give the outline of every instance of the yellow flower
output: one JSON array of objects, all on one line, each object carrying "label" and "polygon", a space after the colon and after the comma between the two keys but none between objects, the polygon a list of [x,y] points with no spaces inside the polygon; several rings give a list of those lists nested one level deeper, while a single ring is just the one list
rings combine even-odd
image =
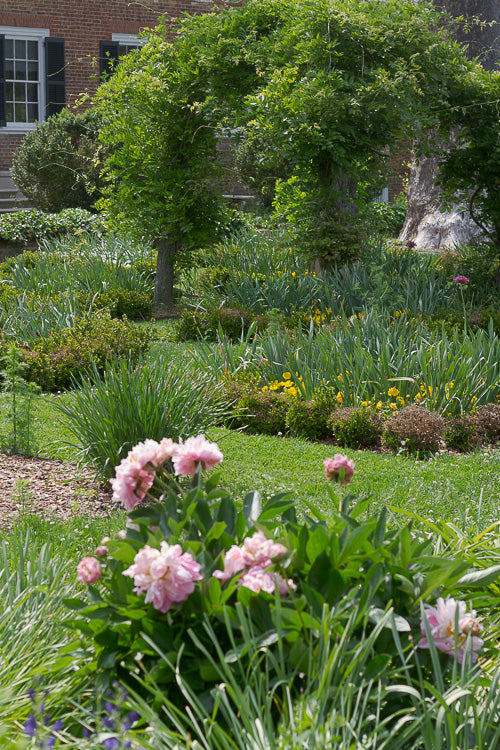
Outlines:
[{"label": "yellow flower", "polygon": [[295,277],[296,276],[296,272],[295,271],[291,273],[292,277]]},{"label": "yellow flower", "polygon": [[339,382],[343,382],[343,378],[342,374],[339,374],[337,377],[337,379]]},{"label": "yellow flower", "polygon": [[283,379],[286,380],[290,380],[292,376],[291,377],[291,373],[287,372],[284,372],[283,375]]},{"label": "yellow flower", "polygon": [[392,397],[395,397],[399,395],[399,389],[398,389],[395,387],[391,387],[388,391],[388,395]]},{"label": "yellow flower", "polygon": [[404,405],[405,401],[404,397],[398,396],[396,400],[398,404]]},{"label": "yellow flower", "polygon": [[361,402],[361,407],[367,407],[369,403],[370,402],[366,401],[367,400]]},{"label": "yellow flower", "polygon": [[382,401],[378,401],[376,405],[376,409],[380,410],[381,408],[382,410],[383,405]]},{"label": "yellow flower", "polygon": [[393,402],[390,402],[389,406],[392,410],[396,410],[397,408],[397,404]]},{"label": "yellow flower", "polygon": [[477,401],[477,397],[476,396],[472,396],[471,399],[471,404],[473,404]]},{"label": "yellow flower", "polygon": [[269,388],[266,384],[266,386],[263,386],[262,391],[263,392],[265,392],[269,390]]},{"label": "yellow flower", "polygon": [[419,404],[422,398],[422,397],[420,393],[417,393],[414,400]]},{"label": "yellow flower", "polygon": [[343,402],[343,396],[342,392],[339,391],[337,394],[336,399],[339,404],[342,404]]},{"label": "yellow flower", "polygon": [[431,396],[432,398],[433,391],[433,387],[429,385],[428,388],[428,392],[430,397]]}]

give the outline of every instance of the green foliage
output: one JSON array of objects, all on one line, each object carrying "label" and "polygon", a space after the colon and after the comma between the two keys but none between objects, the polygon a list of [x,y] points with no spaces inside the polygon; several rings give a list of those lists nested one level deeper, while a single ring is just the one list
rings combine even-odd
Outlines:
[{"label": "green foliage", "polygon": [[33,427],[34,417],[33,413],[34,401],[39,389],[34,383],[28,383],[24,377],[26,366],[21,353],[17,347],[11,345],[6,356],[2,358],[3,379],[2,390],[7,396],[7,408],[2,411],[3,422],[1,434],[1,450],[6,453],[30,456],[35,452],[36,445],[33,433]]},{"label": "green foliage", "polygon": [[[172,480],[171,466],[158,467],[149,495],[130,512],[127,536],[106,541],[107,555],[101,559],[101,578],[83,598],[72,598],[68,602],[86,645],[93,638],[96,676],[105,685],[118,677],[152,705],[147,717],[154,715],[155,737],[183,731],[185,704],[204,705],[211,717],[209,748],[243,747],[240,722],[233,724],[229,717],[237,713],[249,733],[253,722],[245,712],[250,696],[259,696],[256,705],[264,714],[268,730],[287,722],[289,707],[298,705],[313,683],[312,700],[322,695],[316,676],[330,674],[325,684],[331,705],[362,690],[363,698],[351,707],[352,719],[365,732],[373,732],[414,711],[415,683],[429,699],[435,696],[434,679],[441,694],[457,682],[460,671],[453,658],[434,649],[419,650],[421,606],[447,594],[466,596],[468,601],[498,610],[494,577],[498,567],[482,569],[466,555],[446,550],[433,551],[433,534],[416,535],[412,523],[390,529],[385,509],[375,517],[363,519],[364,503],[356,504],[350,495],[337,513],[337,493],[329,489],[330,510],[326,516],[311,506],[309,516],[299,519],[287,493],[264,498],[252,491],[239,502],[219,485],[218,476],[202,478],[199,467],[191,483]],[[124,573],[144,546],[159,550],[161,543],[178,544],[200,564],[202,577],[190,595],[164,614],[147,603]],[[225,554],[258,531],[287,548],[267,565],[270,573],[288,581],[287,593],[250,590],[243,584],[241,569],[224,582],[212,574],[223,567]],[[418,723],[401,744],[402,749],[414,748],[421,729]],[[466,657],[462,675],[473,667]],[[135,655],[141,653],[139,669]],[[222,679],[225,690],[217,689]]]},{"label": "green foliage", "polygon": [[72,387],[75,381],[103,372],[105,368],[113,359],[130,357],[134,361],[148,349],[151,339],[151,329],[134,326],[125,319],[121,320],[111,319],[108,311],[104,310],[77,319],[70,327],[54,330],[45,338],[37,340],[29,349],[24,350],[24,359],[27,365],[27,377],[47,391],[64,389]]},{"label": "green foliage", "polygon": [[106,157],[106,151],[98,141],[101,122],[95,111],[91,109],[81,112],[75,112],[65,109],[38,125],[35,129],[26,134],[14,155],[12,171],[12,177],[17,186],[36,207],[46,212],[58,212],[67,208],[78,208],[90,210],[100,196],[102,162]]},{"label": "green foliage", "polygon": [[318,400],[305,401],[303,400],[295,400],[290,403],[286,416],[286,426],[291,435],[295,437],[303,437],[315,440],[320,440],[326,438],[329,434],[329,430],[325,412],[322,403]]},{"label": "green foliage", "polygon": [[394,412],[387,420],[383,434],[383,444],[395,451],[402,451],[410,453],[424,453],[435,452],[441,447],[445,425],[443,418],[438,414],[422,406],[411,405]]},{"label": "green foliage", "polygon": [[373,235],[393,238],[398,236],[405,220],[407,208],[407,199],[404,194],[400,194],[392,203],[386,203],[379,201],[374,201],[366,204],[361,213],[361,218],[365,226],[368,235]]},{"label": "green foliage", "polygon": [[468,452],[477,446],[478,440],[475,418],[470,415],[459,415],[446,420],[445,428],[443,434],[443,438],[448,448],[462,452]]},{"label": "green foliage", "polygon": [[332,434],[335,440],[338,445],[356,449],[373,447],[379,442],[382,432],[382,420],[380,416],[374,409],[366,408],[344,407],[333,412],[329,419]]},{"label": "green foliage", "polygon": [[152,293],[147,293],[123,289],[113,289],[108,291],[96,294],[91,296],[83,295],[83,306],[84,308],[91,304],[94,309],[108,309],[112,318],[120,318],[125,317],[131,320],[147,320],[151,318],[153,307],[153,298]]},{"label": "green foliage", "polygon": [[219,333],[231,339],[237,339],[244,335],[255,321],[254,315],[247,310],[224,307],[219,307],[206,310],[196,309],[184,309],[181,313],[176,328],[176,341],[200,340],[199,339],[214,341]]},{"label": "green foliage", "polygon": [[71,400],[58,404],[58,408],[68,419],[71,436],[66,442],[76,448],[80,460],[91,465],[103,476],[112,477],[115,468],[133,445],[148,438],[159,440],[166,436],[176,440],[205,429],[219,420],[222,408],[216,401],[210,399],[212,388],[206,376],[193,375],[187,378],[185,364],[166,367],[159,371],[142,363],[136,364],[124,360],[120,363],[109,363],[104,372],[94,364],[90,370],[91,382],[83,381]]},{"label": "green foliage", "polygon": [[83,209],[68,208],[57,213],[46,213],[36,210],[19,211],[0,216],[0,238],[10,242],[25,244],[43,239],[57,237],[82,231],[93,232],[97,234],[105,232],[105,224],[102,216],[97,216]]},{"label": "green foliage", "polygon": [[242,395],[235,406],[232,415],[249,433],[259,433],[273,435],[286,432],[287,414],[290,403],[289,399],[285,394],[268,392],[257,390]]}]

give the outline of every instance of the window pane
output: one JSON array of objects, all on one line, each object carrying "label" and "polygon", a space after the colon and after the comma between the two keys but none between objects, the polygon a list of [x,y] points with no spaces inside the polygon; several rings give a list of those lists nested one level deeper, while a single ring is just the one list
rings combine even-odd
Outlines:
[{"label": "window pane", "polygon": [[15,40],[15,57],[19,59],[26,59],[26,47],[27,43],[26,40]]},{"label": "window pane", "polygon": [[8,58],[13,58],[13,40],[11,39],[5,39],[5,56]]},{"label": "window pane", "polygon": [[34,41],[28,41],[27,44],[27,53],[28,51],[27,59],[30,60],[38,60],[38,42]]},{"label": "window pane", "polygon": [[14,64],[13,60],[6,60],[5,63],[5,78],[8,79],[13,79],[14,77]]},{"label": "window pane", "polygon": [[30,83],[32,84],[26,84],[27,96],[27,101],[30,102],[34,103],[38,102],[38,84],[34,84]]},{"label": "window pane", "polygon": [[9,102],[7,102],[6,107],[6,121],[11,122],[13,121],[13,104]]},{"label": "window pane", "polygon": [[22,83],[16,83],[14,86],[14,97],[16,102],[24,102],[26,99],[26,84]]},{"label": "window pane", "polygon": [[14,64],[15,64],[15,79],[18,80],[26,80],[26,62],[22,61],[23,62],[16,60]]},{"label": "window pane", "polygon": [[31,61],[27,63],[27,71],[28,75],[27,76],[28,80],[33,81],[38,81],[38,63],[36,62]]},{"label": "window pane", "polygon": [[27,105],[28,113],[28,122],[34,122],[38,120],[38,104],[32,103],[34,104],[29,104]]},{"label": "window pane", "polygon": [[15,122],[26,122],[26,107],[25,103],[21,104],[16,103],[14,106],[14,116]]}]

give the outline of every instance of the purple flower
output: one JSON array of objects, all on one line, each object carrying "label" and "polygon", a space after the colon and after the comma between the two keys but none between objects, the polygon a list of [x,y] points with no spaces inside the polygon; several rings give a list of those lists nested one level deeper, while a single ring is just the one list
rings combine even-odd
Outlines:
[{"label": "purple flower", "polygon": [[467,285],[471,282],[470,281],[466,276],[462,275],[457,275],[457,276],[453,278],[453,283],[460,285]]},{"label": "purple flower", "polygon": [[24,724],[24,731],[28,736],[35,737],[37,729],[37,724],[36,719],[33,713],[30,713]]},{"label": "purple flower", "polygon": [[106,739],[103,741],[103,746],[104,750],[119,750],[121,745],[120,740],[115,737],[111,737]]},{"label": "purple flower", "polygon": [[412,249],[416,247],[416,242],[412,240],[408,240],[405,244],[405,247]]}]

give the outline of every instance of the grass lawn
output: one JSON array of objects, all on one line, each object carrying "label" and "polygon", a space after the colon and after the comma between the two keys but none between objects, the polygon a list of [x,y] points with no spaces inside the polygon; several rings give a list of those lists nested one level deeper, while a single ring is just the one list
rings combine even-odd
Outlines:
[{"label": "grass lawn", "polygon": [[[356,473],[350,488],[356,495],[370,496],[372,502],[369,508],[374,512],[384,504],[418,513],[428,518],[450,520],[461,524],[473,517],[482,527],[500,519],[500,449],[484,450],[468,454],[442,454],[430,459],[420,461],[410,457],[364,451],[343,450],[338,447],[296,439],[259,435],[248,435],[222,428],[212,428],[207,436],[218,443],[224,455],[224,460],[221,466],[223,484],[242,497],[250,488],[269,494],[288,490],[293,492],[301,509],[306,509],[304,501],[315,504],[324,512],[329,511],[322,461],[336,452],[345,452],[355,461]],[[71,436],[62,417],[53,406],[59,396],[47,396],[40,399],[37,407],[40,454],[46,457],[75,461],[76,453],[67,447],[62,447],[59,442]],[[64,394],[63,399],[71,398],[71,394]]]}]

